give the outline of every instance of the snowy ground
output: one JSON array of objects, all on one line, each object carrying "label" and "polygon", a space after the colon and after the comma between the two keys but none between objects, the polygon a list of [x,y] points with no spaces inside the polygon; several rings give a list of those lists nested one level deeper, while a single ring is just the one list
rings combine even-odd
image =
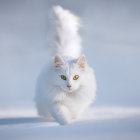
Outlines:
[{"label": "snowy ground", "polygon": [[32,108],[30,109],[21,109],[1,110],[0,113],[1,118],[0,119],[0,138],[3,140],[38,140],[48,140],[46,139],[53,140],[64,140],[68,139],[81,140],[87,139],[88,140],[103,140],[101,139],[107,140],[111,139],[116,140],[125,140],[123,139],[132,140],[139,140],[140,138],[140,108],[117,107],[92,107],[87,111],[86,116],[76,122],[73,123],[68,125],[62,126],[55,122],[50,122],[43,120],[37,116],[36,110]]}]

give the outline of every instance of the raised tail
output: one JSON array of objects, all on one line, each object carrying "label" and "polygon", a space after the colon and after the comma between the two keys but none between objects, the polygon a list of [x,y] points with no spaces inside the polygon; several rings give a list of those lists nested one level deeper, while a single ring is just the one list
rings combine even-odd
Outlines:
[{"label": "raised tail", "polygon": [[81,39],[79,33],[78,34],[79,29],[81,26],[79,18],[74,15],[69,11],[64,9],[60,6],[54,6],[53,9],[53,34],[52,47],[54,50],[54,55],[59,55],[70,58],[78,58],[80,56],[81,52]]}]

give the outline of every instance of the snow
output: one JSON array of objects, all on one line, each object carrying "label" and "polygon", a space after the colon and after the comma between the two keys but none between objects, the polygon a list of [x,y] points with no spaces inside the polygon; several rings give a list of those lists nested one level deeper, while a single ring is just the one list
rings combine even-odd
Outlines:
[{"label": "snow", "polygon": [[23,108],[19,109],[1,110],[0,113],[0,138],[3,140],[9,140],[7,139],[14,140],[47,140],[45,139],[54,140],[65,140],[65,139],[69,140],[73,139],[74,140],[80,140],[84,139],[91,140],[95,139],[98,140],[104,139],[106,140],[110,139],[117,140],[125,139],[130,140],[134,139],[137,140],[140,138],[140,108],[128,107],[119,107],[113,106],[115,107],[92,107],[85,113],[86,115],[81,119],[71,124],[62,126],[55,122],[48,121],[41,118],[37,115],[35,108],[21,109]]}]

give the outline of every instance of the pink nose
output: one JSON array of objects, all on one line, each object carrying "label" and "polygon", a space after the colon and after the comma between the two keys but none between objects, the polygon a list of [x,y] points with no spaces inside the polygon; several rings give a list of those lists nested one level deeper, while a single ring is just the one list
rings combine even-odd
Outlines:
[{"label": "pink nose", "polygon": [[73,87],[69,84],[66,86],[69,88]]}]

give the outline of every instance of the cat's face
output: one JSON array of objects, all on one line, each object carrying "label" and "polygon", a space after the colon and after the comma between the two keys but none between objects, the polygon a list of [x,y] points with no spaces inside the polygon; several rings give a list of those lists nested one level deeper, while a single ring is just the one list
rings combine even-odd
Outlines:
[{"label": "cat's face", "polygon": [[72,92],[78,90],[81,85],[81,84],[84,79],[84,73],[86,65],[86,60],[84,56],[82,56],[77,60],[73,61],[65,62],[64,61],[60,56],[56,56],[54,61],[54,65],[57,79],[56,77],[56,81],[57,85],[58,86],[63,90],[68,92]]}]

